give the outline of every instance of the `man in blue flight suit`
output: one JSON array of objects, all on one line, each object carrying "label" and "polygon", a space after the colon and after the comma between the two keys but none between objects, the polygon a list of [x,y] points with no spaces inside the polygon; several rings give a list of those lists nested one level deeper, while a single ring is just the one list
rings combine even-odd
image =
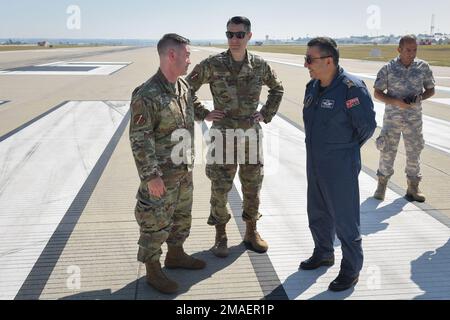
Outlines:
[{"label": "man in blue flight suit", "polygon": [[309,42],[305,59],[305,67],[309,70],[312,80],[307,84],[304,103],[303,115],[306,137],[308,190],[307,195],[307,206],[309,225],[315,246],[312,256],[300,264],[300,269],[311,270],[323,266],[330,266],[334,264],[334,249],[333,245],[335,233],[340,240],[343,254],[339,275],[329,286],[330,291],[341,291],[353,287],[358,281],[359,274],[363,264],[363,255],[360,231],[360,207],[358,177],[361,167],[360,147],[372,136],[376,127],[375,114],[371,97],[363,81],[346,73],[339,65],[339,52],[335,41],[329,38],[322,37],[313,39]]}]

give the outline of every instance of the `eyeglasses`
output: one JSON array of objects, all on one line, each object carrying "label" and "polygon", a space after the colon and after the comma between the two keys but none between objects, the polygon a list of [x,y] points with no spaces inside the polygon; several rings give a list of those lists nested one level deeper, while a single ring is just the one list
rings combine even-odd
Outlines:
[{"label": "eyeglasses", "polygon": [[232,39],[235,35],[238,39],[242,39],[246,36],[247,32],[242,31],[238,32],[234,32],[228,31],[226,32],[226,36],[228,39]]},{"label": "eyeglasses", "polygon": [[327,55],[329,56],[317,57],[305,56],[304,58],[306,63],[309,64],[310,64],[314,61],[312,60],[320,59],[329,58],[327,57],[332,57],[331,55]]}]

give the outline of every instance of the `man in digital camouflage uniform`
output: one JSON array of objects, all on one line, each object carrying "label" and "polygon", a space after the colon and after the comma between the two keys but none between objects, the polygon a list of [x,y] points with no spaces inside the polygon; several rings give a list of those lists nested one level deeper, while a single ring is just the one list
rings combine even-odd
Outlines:
[{"label": "man in digital camouflage uniform", "polygon": [[[146,82],[133,91],[131,105],[130,136],[131,147],[141,182],[137,195],[137,202],[135,210],[135,216],[140,228],[138,260],[146,264],[147,282],[153,287],[163,293],[175,293],[179,285],[162,273],[160,261],[162,243],[167,242],[168,250],[165,261],[165,267],[170,268],[201,269],[205,267],[205,262],[187,255],[182,246],[190,231],[193,187],[192,180],[194,116],[202,121],[209,112],[198,105],[194,111],[194,103],[189,86],[180,76],[186,74],[190,61],[189,40],[175,34],[167,34],[158,42],[158,51],[160,58],[160,67],[157,73]],[[182,136],[186,147],[180,159],[180,152],[173,152],[179,143],[179,136]]]},{"label": "man in digital camouflage uniform", "polygon": [[[211,207],[208,224],[216,227],[216,240],[211,252],[220,257],[228,256],[227,238],[225,227],[231,217],[226,207],[228,194],[232,187],[234,178],[239,164],[239,177],[242,185],[243,201],[243,210],[242,217],[246,224],[246,233],[243,241],[249,248],[260,253],[267,252],[268,244],[261,238],[256,229],[256,222],[260,218],[259,207],[259,195],[263,179],[263,162],[261,148],[262,141],[260,135],[262,129],[259,122],[269,123],[275,115],[279,107],[283,93],[283,87],[270,66],[262,58],[247,51],[247,45],[252,35],[250,21],[244,17],[233,17],[228,21],[226,35],[228,39],[229,50],[220,54],[209,57],[196,66],[186,79],[196,92],[203,84],[209,83],[214,103],[214,109],[209,116],[214,122],[211,129],[221,131],[223,139],[223,162],[219,161],[207,164],[206,173],[211,181]],[[234,144],[234,138],[225,138],[229,131],[244,130],[250,136],[245,145],[245,159],[238,155],[237,146],[241,141]],[[269,86],[268,100],[258,113],[257,110],[263,85]]]},{"label": "man in digital camouflage uniform", "polygon": [[421,101],[429,98],[434,95],[435,83],[431,69],[426,62],[416,58],[417,50],[417,44],[415,36],[408,35],[401,38],[398,50],[399,56],[388,63],[379,71],[374,85],[376,98],[386,104],[382,131],[377,140],[377,147],[380,151],[380,157],[379,168],[377,172],[378,180],[378,186],[374,195],[375,199],[384,200],[388,181],[394,172],[393,166],[400,138],[403,135],[407,158],[405,171],[408,185],[406,197],[410,200],[424,202],[426,197],[419,189],[418,185],[421,180],[420,165],[420,154],[424,147],[424,141],[422,131],[422,108]]}]

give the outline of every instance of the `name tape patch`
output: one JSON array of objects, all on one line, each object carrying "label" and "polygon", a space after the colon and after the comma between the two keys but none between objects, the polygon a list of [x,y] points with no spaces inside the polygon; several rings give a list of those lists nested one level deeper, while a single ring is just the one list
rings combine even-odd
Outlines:
[{"label": "name tape patch", "polygon": [[335,102],[334,100],[324,99],[323,99],[321,103],[321,106],[322,108],[331,109],[334,107]]}]

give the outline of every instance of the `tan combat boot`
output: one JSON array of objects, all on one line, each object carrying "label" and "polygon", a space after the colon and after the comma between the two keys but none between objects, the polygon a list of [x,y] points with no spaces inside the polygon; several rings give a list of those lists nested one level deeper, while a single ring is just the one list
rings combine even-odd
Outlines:
[{"label": "tan combat boot", "polygon": [[170,279],[162,272],[160,262],[158,261],[149,261],[145,263],[147,273],[146,276],[147,283],[154,288],[162,293],[167,294],[172,294],[178,291],[178,284],[174,281]]},{"label": "tan combat boot", "polygon": [[385,195],[388,181],[389,179],[383,176],[378,176],[378,185],[373,197],[376,199],[384,201],[383,200],[385,199]]},{"label": "tan combat boot", "polygon": [[227,257],[229,255],[229,251],[227,245],[227,237],[225,227],[226,229],[226,224],[222,224],[218,225],[215,225],[216,230],[216,234],[215,243],[211,250],[215,256],[223,258]]},{"label": "tan combat boot", "polygon": [[182,246],[176,246],[168,245],[168,251],[165,260],[165,267],[171,269],[181,268],[186,269],[201,269],[205,268],[206,264],[204,261],[195,258],[185,253]]},{"label": "tan combat boot", "polygon": [[408,187],[406,197],[407,198],[412,201],[423,202],[426,200],[425,196],[420,190],[418,186],[419,185],[419,181],[413,181],[408,179]]},{"label": "tan combat boot", "polygon": [[268,244],[262,239],[257,231],[256,226],[256,220],[254,221],[246,221],[246,231],[244,239],[244,243],[251,249],[259,253],[263,253],[267,251],[268,249]]}]

